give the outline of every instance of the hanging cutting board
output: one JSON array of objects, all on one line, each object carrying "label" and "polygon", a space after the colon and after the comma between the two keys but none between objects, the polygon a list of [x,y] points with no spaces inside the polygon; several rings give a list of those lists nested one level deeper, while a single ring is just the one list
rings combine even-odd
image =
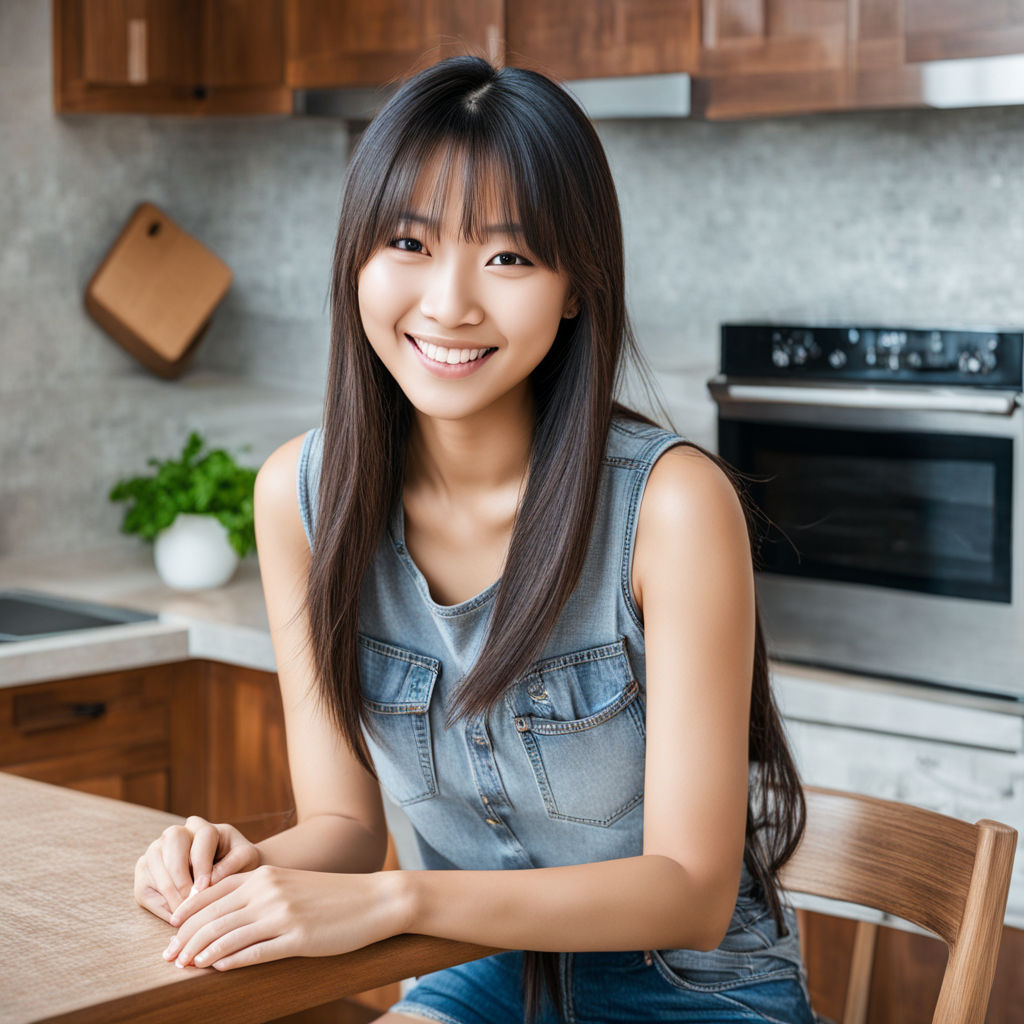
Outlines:
[{"label": "hanging cutting board", "polygon": [[85,309],[116,341],[152,371],[167,379],[179,376],[194,351],[216,307],[229,288],[233,276],[229,267],[193,236],[184,231],[154,204],[141,202],[86,287]]}]

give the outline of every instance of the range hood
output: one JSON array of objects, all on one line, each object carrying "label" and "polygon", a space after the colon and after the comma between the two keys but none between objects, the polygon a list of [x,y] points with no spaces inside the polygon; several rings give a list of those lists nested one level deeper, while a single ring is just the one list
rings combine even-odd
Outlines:
[{"label": "range hood", "polygon": [[[690,75],[682,73],[571,80],[562,84],[576,98],[593,120],[616,118],[684,118],[690,115]],[[331,117],[355,121],[368,121],[376,114],[393,91],[393,87],[389,89],[373,88],[314,89],[296,91],[293,110],[298,115]]]}]

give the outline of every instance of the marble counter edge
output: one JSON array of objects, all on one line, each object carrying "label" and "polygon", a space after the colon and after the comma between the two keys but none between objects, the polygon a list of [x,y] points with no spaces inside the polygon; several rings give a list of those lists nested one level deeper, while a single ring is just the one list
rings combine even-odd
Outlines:
[{"label": "marble counter edge", "polygon": [[272,673],[277,670],[269,634],[243,626],[199,621],[168,615],[155,621],[108,627],[4,645],[12,649],[0,651],[0,689],[197,659],[205,659]]}]

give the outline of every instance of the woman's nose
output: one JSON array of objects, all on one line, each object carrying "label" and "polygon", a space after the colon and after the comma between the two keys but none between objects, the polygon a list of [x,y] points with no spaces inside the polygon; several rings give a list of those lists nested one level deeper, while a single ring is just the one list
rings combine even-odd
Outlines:
[{"label": "woman's nose", "polygon": [[441,325],[448,327],[480,323],[483,317],[483,310],[472,279],[471,271],[455,262],[438,260],[428,276],[421,299],[420,307],[423,314]]}]

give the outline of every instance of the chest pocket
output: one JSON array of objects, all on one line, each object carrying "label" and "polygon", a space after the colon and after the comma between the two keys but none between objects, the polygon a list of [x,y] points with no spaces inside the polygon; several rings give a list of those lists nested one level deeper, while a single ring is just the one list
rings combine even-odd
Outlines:
[{"label": "chest pocket", "polygon": [[430,700],[441,666],[438,660],[359,634],[360,682],[364,707],[367,713],[364,734],[381,786],[393,801],[400,805],[407,805],[434,797],[438,793],[428,717]]},{"label": "chest pocket", "polygon": [[532,666],[507,699],[549,817],[606,828],[642,802],[644,782],[645,726],[640,687],[632,672],[623,638],[616,642],[549,659]]}]

